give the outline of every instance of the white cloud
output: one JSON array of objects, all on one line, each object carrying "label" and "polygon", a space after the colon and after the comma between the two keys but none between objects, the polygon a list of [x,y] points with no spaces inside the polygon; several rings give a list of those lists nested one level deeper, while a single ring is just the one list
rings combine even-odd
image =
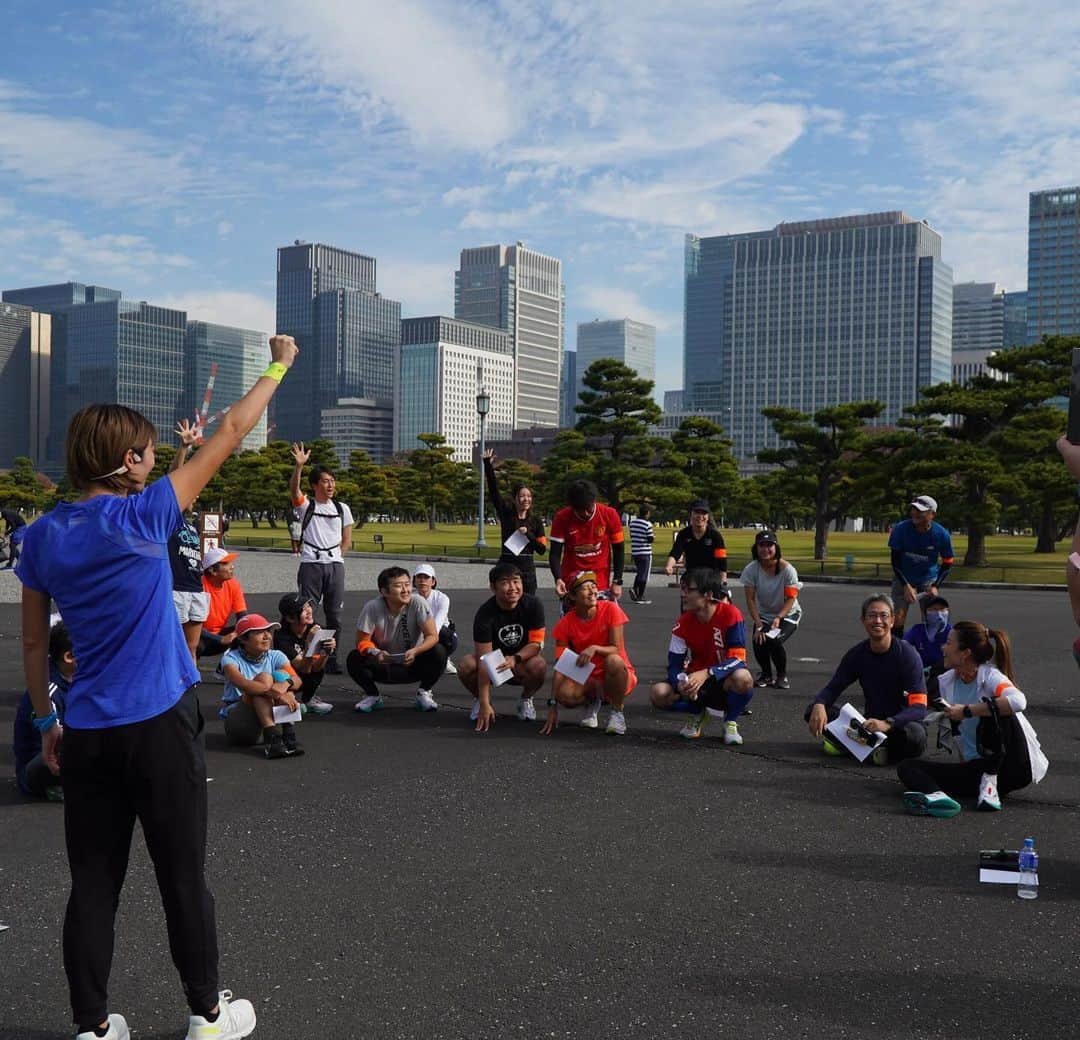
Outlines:
[{"label": "white cloud", "polygon": [[681,315],[656,310],[643,303],[635,292],[622,288],[596,285],[587,285],[580,290],[575,301],[578,310],[591,311],[594,317],[603,320],[614,320],[626,318],[652,325],[660,332],[668,332],[681,326]]},{"label": "white cloud", "polygon": [[229,220],[220,220],[217,225],[217,230],[219,237],[227,237],[234,230],[234,226]]},{"label": "white cloud", "polygon": [[534,203],[526,207],[504,211],[484,210],[471,210],[464,216],[459,224],[459,228],[463,230],[504,231],[519,234],[523,228],[534,227],[537,218],[544,214],[549,208],[546,203]]},{"label": "white cloud", "polygon": [[477,185],[469,187],[454,187],[442,194],[442,202],[449,206],[458,206],[475,207],[491,193],[492,189],[491,185]]},{"label": "white cloud", "polygon": [[29,191],[67,196],[77,200],[110,206],[172,205],[199,184],[184,153],[138,130],[112,128],[83,118],[43,114],[32,109],[30,97],[10,84],[0,83],[0,173],[7,174]]},{"label": "white cloud", "polygon": [[454,272],[457,267],[458,257],[453,255],[440,262],[416,261],[407,258],[379,257],[377,265],[377,282],[380,293],[401,302],[403,316],[453,315],[454,283]]},{"label": "white cloud", "polygon": [[234,290],[209,289],[202,291],[189,291],[179,294],[168,294],[154,297],[152,301],[159,305],[187,311],[189,320],[198,320],[259,331],[269,335],[275,331],[276,322],[275,301],[271,298],[244,291]]}]

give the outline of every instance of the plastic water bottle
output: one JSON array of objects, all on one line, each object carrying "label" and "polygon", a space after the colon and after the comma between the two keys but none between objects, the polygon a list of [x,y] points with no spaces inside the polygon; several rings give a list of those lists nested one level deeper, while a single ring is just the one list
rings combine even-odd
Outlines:
[{"label": "plastic water bottle", "polygon": [[688,675],[685,671],[681,671],[676,675],[677,683],[677,687],[680,686],[688,681]]},{"label": "plastic water bottle", "polygon": [[1017,890],[1018,897],[1024,899],[1036,899],[1038,895],[1038,854],[1035,849],[1033,838],[1025,838],[1023,848],[1018,855],[1019,878]]}]

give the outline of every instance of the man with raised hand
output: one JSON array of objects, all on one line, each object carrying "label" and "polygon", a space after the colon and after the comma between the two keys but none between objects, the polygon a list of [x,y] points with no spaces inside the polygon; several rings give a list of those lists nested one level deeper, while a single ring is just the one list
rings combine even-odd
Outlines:
[{"label": "man with raised hand", "polygon": [[[292,507],[301,514],[300,544],[301,548],[297,578],[299,594],[324,608],[327,628],[334,630],[336,640],[340,643],[341,613],[344,607],[345,581],[344,552],[350,549],[354,519],[349,506],[336,500],[336,479],[329,468],[321,465],[313,466],[308,477],[310,497],[302,492],[300,486],[303,470],[312,453],[300,442],[292,444],[291,451],[295,464],[290,483]],[[329,674],[341,674],[336,651],[327,657],[325,671]]]},{"label": "man with raised hand", "polygon": [[489,585],[494,595],[477,610],[473,625],[474,652],[461,661],[457,672],[461,681],[475,698],[469,721],[476,721],[476,732],[485,732],[494,720],[495,712],[491,702],[492,681],[482,659],[487,654],[499,649],[504,658],[497,670],[512,673],[506,683],[522,688],[517,707],[517,719],[530,722],[537,718],[533,698],[544,683],[547,671],[546,663],[541,655],[545,636],[544,608],[539,598],[524,593],[524,575],[514,563],[500,562],[489,571]]}]

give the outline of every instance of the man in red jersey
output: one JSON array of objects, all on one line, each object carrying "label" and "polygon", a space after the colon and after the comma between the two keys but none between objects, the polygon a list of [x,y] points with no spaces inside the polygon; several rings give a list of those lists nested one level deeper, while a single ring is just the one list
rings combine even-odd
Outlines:
[{"label": "man in red jersey", "polygon": [[566,597],[570,580],[577,573],[587,570],[595,573],[597,587],[603,599],[621,598],[625,546],[622,523],[618,513],[611,507],[597,502],[597,489],[590,481],[578,480],[570,485],[567,495],[568,505],[557,512],[552,521],[550,533],[550,569],[555,581],[556,594],[560,597]]},{"label": "man in red jersey", "polygon": [[725,717],[724,743],[735,745],[743,743],[736,721],[753,697],[753,677],[746,664],[744,617],[736,606],[722,599],[723,584],[712,569],[700,568],[689,572],[685,579],[685,611],[678,619],[672,631],[668,657],[668,681],[654,684],[651,690],[651,702],[660,709],[687,710],[694,714],[679,735],[687,739],[698,739],[702,734],[710,710]]}]

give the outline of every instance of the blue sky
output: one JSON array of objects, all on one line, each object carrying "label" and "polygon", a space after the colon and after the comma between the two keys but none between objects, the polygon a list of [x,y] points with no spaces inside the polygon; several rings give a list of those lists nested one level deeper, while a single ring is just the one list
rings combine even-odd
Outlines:
[{"label": "blue sky", "polygon": [[0,287],[74,279],[121,288],[127,296],[186,307],[194,317],[270,330],[274,312],[275,248],[299,238],[330,243],[376,256],[380,291],[403,302],[403,314],[453,313],[453,273],[461,247],[519,240],[563,259],[567,298],[567,347],[575,346],[577,321],[626,316],[658,325],[658,388],[681,386],[682,236],[761,229],[783,221],[899,208],[939,229],[956,278],[1025,287],[1027,192],[1080,181],[1080,4],[1048,0],[1032,7],[1008,1],[859,5],[837,0],[702,3],[626,0],[444,2],[440,0],[161,0],[94,7],[8,0],[0,81]]}]

